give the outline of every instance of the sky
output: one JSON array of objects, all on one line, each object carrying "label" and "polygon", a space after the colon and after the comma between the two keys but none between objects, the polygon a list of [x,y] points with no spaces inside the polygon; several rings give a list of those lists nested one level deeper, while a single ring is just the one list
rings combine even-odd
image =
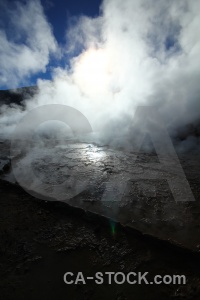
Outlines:
[{"label": "sky", "polygon": [[[100,0],[88,0],[84,1],[76,0],[41,0],[41,2],[35,1],[27,1],[1,0],[0,5],[0,30],[2,35],[7,35],[9,42],[14,41],[17,34],[21,35],[20,28],[15,29],[16,20],[20,12],[20,7],[25,11],[20,13],[22,14],[26,11],[31,13],[30,9],[34,10],[33,7],[28,9],[25,7],[31,7],[26,3],[32,2],[33,6],[38,6],[39,2],[39,13],[45,18],[52,30],[52,32],[57,43],[61,47],[67,47],[66,32],[68,27],[79,17],[83,15],[91,17],[95,17],[99,15],[101,2]],[[53,55],[49,57],[48,62],[45,67],[45,70],[38,70],[38,71],[25,74],[26,78],[15,82],[5,79],[0,79],[0,89],[6,89],[30,85],[36,85],[37,80],[38,78],[51,79],[51,71],[52,67],[63,66],[68,62],[68,55],[65,55],[64,62],[62,57],[54,57]],[[7,47],[3,48],[3,42],[0,51],[0,61],[2,65],[3,63],[5,52]],[[27,33],[20,37],[20,43],[26,45]],[[10,71],[12,73],[12,66]],[[19,45],[18,41],[15,42]]]},{"label": "sky", "polygon": [[52,25],[54,34],[58,42],[63,43],[65,42],[64,38],[66,30],[70,17],[77,17],[83,15],[94,17],[98,16],[100,12],[99,11],[101,3],[101,0],[87,0],[83,1],[77,0],[59,0],[55,1],[43,0],[41,2],[48,20]]},{"label": "sky", "polygon": [[[142,105],[153,105],[157,107],[163,119],[173,134],[181,127],[199,120],[200,104],[200,37],[199,33],[200,23],[200,0],[189,1],[185,0],[129,0],[123,1],[119,0],[87,1],[20,0],[16,1],[1,0],[0,5],[0,90],[32,85],[38,85],[38,94],[24,102],[26,111],[45,104],[65,104],[80,110],[90,121],[94,128],[106,127],[109,123],[111,130],[118,131],[127,119],[132,117],[137,106]],[[3,130],[11,131],[16,122],[20,120],[24,112],[20,108],[6,107],[3,116],[0,120]]]}]

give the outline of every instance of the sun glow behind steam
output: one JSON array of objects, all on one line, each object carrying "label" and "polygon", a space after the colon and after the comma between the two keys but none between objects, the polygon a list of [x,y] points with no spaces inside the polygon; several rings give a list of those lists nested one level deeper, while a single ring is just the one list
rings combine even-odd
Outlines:
[{"label": "sun glow behind steam", "polygon": [[100,93],[108,89],[111,78],[112,72],[111,60],[109,56],[104,49],[89,49],[82,54],[77,58],[75,59],[74,68],[74,78],[76,82],[80,88],[83,93],[90,94],[95,94]]}]

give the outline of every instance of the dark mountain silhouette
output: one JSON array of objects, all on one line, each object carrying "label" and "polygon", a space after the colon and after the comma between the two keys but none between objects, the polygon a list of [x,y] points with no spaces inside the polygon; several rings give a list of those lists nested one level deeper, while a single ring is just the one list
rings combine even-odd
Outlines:
[{"label": "dark mountain silhouette", "polygon": [[8,90],[0,90],[0,105],[6,104],[7,105],[13,104],[18,104],[18,105],[22,104],[23,100],[29,98],[30,98],[36,93],[38,89],[37,86],[32,86],[28,87],[24,87],[16,89]]}]

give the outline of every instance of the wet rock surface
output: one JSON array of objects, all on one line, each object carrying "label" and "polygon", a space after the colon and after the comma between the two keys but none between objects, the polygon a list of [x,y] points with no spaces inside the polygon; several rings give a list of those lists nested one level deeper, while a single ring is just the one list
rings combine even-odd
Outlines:
[{"label": "wet rock surface", "polygon": [[[179,155],[179,160],[186,176],[185,180],[190,186],[195,201],[176,201],[169,186],[168,178],[176,181],[176,164],[167,170],[162,170],[157,156],[149,153],[136,153],[122,149],[91,143],[71,141],[67,144],[47,144],[43,147],[34,147],[26,153],[16,158],[13,163],[15,176],[11,173],[5,175],[4,179],[14,182],[16,177],[21,185],[33,195],[42,199],[54,201],[61,201],[84,210],[110,218],[122,224],[152,236],[198,252],[198,247],[200,243],[200,204],[199,200],[200,190],[200,155]],[[180,188],[180,194],[185,198],[184,183]]]},{"label": "wet rock surface", "polygon": [[[152,184],[151,180],[137,183],[129,181],[126,187],[127,191],[123,193],[122,202],[108,201],[102,206],[102,196],[105,190],[105,184],[111,174],[124,174],[133,167],[130,158],[134,153],[128,156],[119,149],[114,151],[106,146],[100,147],[93,144],[84,143],[69,146],[47,147],[30,159],[36,177],[40,177],[40,181],[52,185],[63,182],[67,179],[67,185],[73,184],[69,179],[71,174],[70,170],[74,170],[73,177],[78,176],[82,180],[89,179],[89,186],[83,191],[64,202],[54,201],[43,201],[28,194],[19,185],[13,184],[15,180],[10,169],[5,171],[0,182],[1,195],[0,200],[1,207],[0,214],[0,232],[1,242],[0,246],[1,294],[3,299],[103,299],[200,299],[199,212],[199,173],[198,156],[192,157],[183,156],[179,158],[196,199],[195,203],[175,203],[166,181]],[[81,270],[87,276],[93,276],[95,272],[149,272],[149,281],[154,275],[183,274],[187,277],[187,285],[115,285],[97,285],[90,281],[85,285],[64,285],[63,276],[66,271],[76,273]],[[137,158],[137,171],[140,172],[140,162],[154,162],[158,158],[142,153]],[[8,147],[4,142],[1,146],[1,155],[9,158]],[[180,244],[189,250],[167,243],[168,239],[173,240],[176,244]],[[16,165],[28,155],[15,158]]]}]

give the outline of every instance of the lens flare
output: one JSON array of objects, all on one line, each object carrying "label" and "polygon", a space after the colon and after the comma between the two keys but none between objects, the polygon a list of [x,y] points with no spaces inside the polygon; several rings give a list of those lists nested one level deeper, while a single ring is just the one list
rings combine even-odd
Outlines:
[{"label": "lens flare", "polygon": [[110,221],[111,229],[112,235],[115,236],[116,232],[116,223],[114,221]]}]

